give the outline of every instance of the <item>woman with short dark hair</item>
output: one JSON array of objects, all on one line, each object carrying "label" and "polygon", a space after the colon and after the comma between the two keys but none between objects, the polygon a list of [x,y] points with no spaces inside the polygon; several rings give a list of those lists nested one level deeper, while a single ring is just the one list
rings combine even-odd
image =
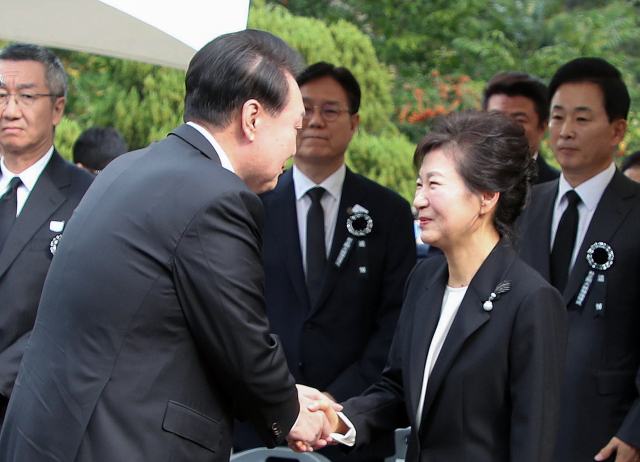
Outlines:
[{"label": "woman with short dark hair", "polygon": [[[527,203],[535,168],[522,127],[501,113],[456,113],[441,119],[418,146],[414,159],[419,171],[414,204],[418,212],[423,241],[441,249],[445,255],[425,260],[414,269],[408,281],[403,309],[383,378],[362,395],[344,403],[344,413],[354,428],[346,437],[355,437],[356,448],[398,427],[412,426],[406,461],[543,462],[551,460],[555,442],[566,341],[566,311],[560,294],[530,267],[518,259],[512,246],[513,224]],[[345,432],[348,426],[342,420],[335,430]]]}]

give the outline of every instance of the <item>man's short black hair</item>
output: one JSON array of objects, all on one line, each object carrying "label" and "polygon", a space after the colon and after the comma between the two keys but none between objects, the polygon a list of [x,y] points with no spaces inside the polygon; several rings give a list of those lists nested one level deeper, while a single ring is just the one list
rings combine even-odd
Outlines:
[{"label": "man's short black hair", "polygon": [[485,88],[483,94],[482,108],[486,111],[490,97],[497,94],[504,94],[510,97],[517,96],[523,96],[533,101],[535,111],[538,117],[538,127],[542,128],[544,124],[549,118],[549,106],[547,94],[547,86],[539,79],[527,73],[519,71],[510,71],[495,75],[490,79]]},{"label": "man's short black hair", "polygon": [[621,165],[621,171],[624,172],[628,169],[634,167],[640,167],[640,150],[636,151],[635,151],[626,157],[625,157]]},{"label": "man's short black hair", "polygon": [[610,123],[618,119],[627,119],[630,103],[629,93],[619,70],[602,58],[583,57],[572,60],[560,67],[553,76],[549,86],[549,102],[551,101],[555,93],[560,86],[567,83],[574,83],[589,82],[597,84],[603,93],[606,112]]},{"label": "man's short black hair", "polygon": [[56,96],[66,96],[67,92],[67,75],[61,62],[53,52],[39,45],[24,43],[12,43],[3,48],[0,52],[0,60],[17,61],[34,61],[43,64],[45,75],[45,82],[50,92]]},{"label": "man's short black hair", "polygon": [[187,70],[185,82],[186,89],[184,117],[185,121],[204,121],[220,128],[226,128],[247,100],[256,99],[274,116],[280,113],[288,103],[289,87],[287,80],[287,73],[295,77],[300,70],[302,61],[300,55],[281,39],[267,32],[249,29],[220,36],[210,42],[194,55]]},{"label": "man's short black hair", "polygon": [[84,131],[76,141],[73,147],[73,159],[75,163],[80,163],[88,169],[98,171],[104,169],[108,163],[123,153],[127,152],[127,146],[126,142],[119,131],[115,128],[93,127]]},{"label": "man's short black hair", "polygon": [[361,89],[356,79],[350,71],[344,67],[337,67],[332,64],[325,62],[318,62],[306,68],[297,78],[298,85],[301,87],[306,83],[324,77],[330,77],[340,84],[346,92],[349,104],[349,110],[350,114],[356,114],[359,110],[361,98]]}]

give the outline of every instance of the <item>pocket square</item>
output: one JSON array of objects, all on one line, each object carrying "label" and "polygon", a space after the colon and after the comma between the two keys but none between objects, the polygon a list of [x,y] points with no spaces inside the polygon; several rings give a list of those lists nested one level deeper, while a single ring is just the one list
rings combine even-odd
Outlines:
[{"label": "pocket square", "polygon": [[49,227],[50,231],[58,233],[62,232],[64,228],[65,222],[66,221],[50,221],[50,225]]}]

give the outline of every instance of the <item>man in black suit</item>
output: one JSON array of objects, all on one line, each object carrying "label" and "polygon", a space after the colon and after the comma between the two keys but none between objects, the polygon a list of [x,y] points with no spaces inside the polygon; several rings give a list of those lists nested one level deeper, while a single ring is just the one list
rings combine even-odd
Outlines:
[{"label": "man in black suit", "polygon": [[564,65],[555,74],[549,86],[551,117],[549,125],[550,142],[562,170],[561,179],[534,187],[530,206],[525,210],[520,223],[521,237],[518,254],[563,293],[569,316],[569,335],[562,398],[562,408],[555,457],[556,462],[584,461],[596,459],[623,462],[640,460],[640,403],[638,390],[640,362],[640,239],[640,187],[617,170],[613,161],[617,145],[625,136],[630,97],[619,71],[604,60],[596,58],[579,58]]},{"label": "man in black suit", "polygon": [[[264,255],[266,275],[265,286],[268,314],[272,329],[281,339],[290,369],[297,382],[317,388],[336,400],[341,401],[359,394],[378,379],[385,363],[401,307],[403,288],[407,277],[415,262],[416,249],[413,234],[413,219],[409,204],[397,194],[362,176],[353,173],[345,166],[345,152],[359,124],[360,86],[348,69],[321,62],[308,67],[298,78],[305,107],[303,126],[299,134],[293,168],[283,174],[276,189],[261,196],[266,212]],[[320,202],[322,209],[321,236],[319,244],[310,245],[308,220],[313,201],[307,193],[317,187],[323,188]],[[312,268],[314,250],[321,248],[320,274]],[[331,457],[339,455],[337,448],[329,448]],[[386,448],[378,448],[374,453],[381,457]],[[235,440],[246,447],[246,436]],[[393,453],[390,437],[386,452]]]},{"label": "man in black suit", "polygon": [[53,146],[55,128],[62,118],[66,100],[67,85],[66,74],[60,61],[51,51],[35,45],[15,43],[7,46],[0,53],[0,152],[3,156],[0,166],[0,248],[0,405],[0,426],[3,419],[22,357],[32,330],[44,281],[58,242],[74,209],[91,183],[92,175],[62,159]]},{"label": "man in black suit", "polygon": [[549,118],[549,110],[546,85],[534,76],[518,71],[511,71],[498,74],[490,79],[483,92],[483,110],[497,110],[513,117],[521,123],[525,129],[525,135],[529,142],[531,153],[535,157],[538,170],[538,174],[535,184],[550,181],[559,178],[559,172],[554,168],[548,165],[539,152],[539,145],[546,132]]},{"label": "man in black suit", "polygon": [[34,330],[22,363],[0,441],[1,461],[223,461],[229,459],[233,419],[236,414],[251,419],[267,446],[279,444],[289,432],[313,444],[321,435],[325,414],[309,412],[299,397],[279,342],[270,335],[263,294],[264,277],[261,254],[263,208],[257,194],[274,187],[286,161],[295,151],[296,131],[301,127],[304,108],[295,77],[300,56],[281,40],[266,32],[248,30],[215,38],[193,57],[186,75],[185,123],[166,138],[141,150],[116,158],[96,179],[69,224],[47,277]]}]

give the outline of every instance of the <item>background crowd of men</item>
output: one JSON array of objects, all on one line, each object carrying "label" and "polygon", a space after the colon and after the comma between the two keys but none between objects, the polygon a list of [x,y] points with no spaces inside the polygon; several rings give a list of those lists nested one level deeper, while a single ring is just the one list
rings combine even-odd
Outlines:
[{"label": "background crowd of men", "polygon": [[[337,403],[358,395],[381,377],[402,304],[404,284],[417,258],[410,205],[394,192],[348,169],[344,154],[359,124],[360,86],[350,70],[322,62],[302,70],[298,54],[275,36],[248,30],[214,40],[195,55],[186,74],[185,122],[164,140],[125,156],[126,144],[114,129],[91,129],[74,146],[74,165],[62,159],[54,148],[54,131],[64,112],[67,89],[65,70],[52,52],[31,44],[11,44],[0,52],[0,318],[0,460],[227,460],[232,449],[280,445],[287,435],[314,444],[325,439],[322,416],[305,409],[309,400],[295,385],[315,387]],[[640,283],[640,186],[631,180],[640,168],[634,154],[620,172],[614,164],[615,149],[625,135],[630,96],[618,70],[602,59],[581,57],[559,68],[548,87],[536,77],[520,72],[497,73],[485,87],[482,109],[502,111],[521,122],[539,173],[530,204],[519,221],[518,254],[562,293],[569,314],[568,344],[555,461],[609,460],[619,462],[640,461]],[[331,460],[380,460],[394,452],[392,435],[363,452],[346,455],[336,447],[325,448]],[[538,148],[547,131],[560,172],[546,163]],[[234,436],[234,417],[252,423],[238,426]],[[283,172],[284,163],[294,154],[293,167]]]}]

